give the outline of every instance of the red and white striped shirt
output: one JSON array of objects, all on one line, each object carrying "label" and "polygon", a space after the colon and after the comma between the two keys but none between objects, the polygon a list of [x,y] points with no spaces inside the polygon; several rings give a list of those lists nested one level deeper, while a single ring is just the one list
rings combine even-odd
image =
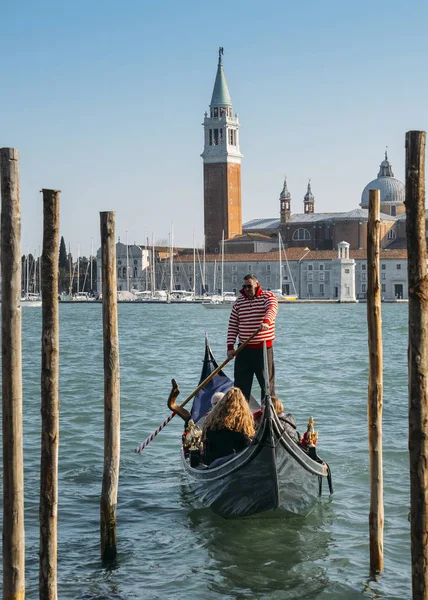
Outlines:
[{"label": "red and white striped shirt", "polygon": [[233,305],[229,321],[227,340],[227,350],[233,350],[237,337],[239,343],[243,343],[247,339],[259,328],[262,323],[266,323],[270,326],[268,330],[259,332],[248,345],[249,348],[262,348],[265,340],[268,347],[272,346],[273,341],[275,337],[275,319],[278,308],[278,300],[272,292],[264,291],[258,287],[254,298],[249,299],[242,290],[240,295]]}]

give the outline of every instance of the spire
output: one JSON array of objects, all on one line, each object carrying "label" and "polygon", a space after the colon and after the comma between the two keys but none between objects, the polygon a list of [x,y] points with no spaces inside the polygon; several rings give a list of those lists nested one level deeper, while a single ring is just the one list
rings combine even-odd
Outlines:
[{"label": "spire", "polygon": [[307,202],[314,201],[314,196],[311,190],[311,185],[310,180],[309,178],[307,189],[307,191],[304,197],[304,200]]},{"label": "spire", "polygon": [[381,177],[394,177],[394,176],[390,162],[388,161],[387,148],[386,146],[385,155],[385,159],[381,162],[380,167],[380,169],[378,173],[378,178]]},{"label": "spire", "polygon": [[304,197],[304,212],[305,214],[314,213],[314,196],[312,192],[311,187],[310,179],[309,178],[307,189],[307,191]]},{"label": "spire", "polygon": [[285,175],[284,179],[284,183],[282,191],[280,195],[280,198],[283,199],[291,199],[291,194],[288,189],[287,184],[287,180]]},{"label": "spire", "polygon": [[210,107],[228,106],[232,107],[232,103],[230,95],[227,84],[222,62],[222,56],[224,53],[223,47],[219,47],[219,55],[217,71],[213,92]]}]

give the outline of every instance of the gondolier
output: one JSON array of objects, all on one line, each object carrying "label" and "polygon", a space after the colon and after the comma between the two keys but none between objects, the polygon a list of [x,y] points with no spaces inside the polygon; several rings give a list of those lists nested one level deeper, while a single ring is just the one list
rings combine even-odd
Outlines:
[{"label": "gondolier", "polygon": [[234,346],[237,339],[239,345],[260,327],[260,331],[242,351],[236,357],[234,369],[234,385],[242,390],[245,396],[249,401],[254,374],[261,388],[261,400],[265,395],[265,382],[263,366],[263,344],[266,340],[267,350],[269,389],[271,395],[275,395],[273,343],[275,336],[275,320],[278,308],[278,300],[272,292],[262,290],[256,275],[248,274],[244,278],[240,295],[233,305],[230,317],[227,338],[227,357],[232,359],[235,354]]}]

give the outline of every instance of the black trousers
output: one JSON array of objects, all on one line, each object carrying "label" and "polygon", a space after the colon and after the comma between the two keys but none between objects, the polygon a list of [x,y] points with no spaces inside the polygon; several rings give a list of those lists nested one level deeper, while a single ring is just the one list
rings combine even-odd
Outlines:
[{"label": "black trousers", "polygon": [[[265,382],[264,371],[263,348],[258,348],[252,349],[247,346],[238,354],[235,360],[234,371],[234,383],[235,387],[239,387],[249,401],[254,376],[255,374],[261,389],[261,400],[263,400],[265,395]],[[273,347],[267,347],[267,359],[269,375],[269,385],[270,395],[275,395],[275,376]]]}]

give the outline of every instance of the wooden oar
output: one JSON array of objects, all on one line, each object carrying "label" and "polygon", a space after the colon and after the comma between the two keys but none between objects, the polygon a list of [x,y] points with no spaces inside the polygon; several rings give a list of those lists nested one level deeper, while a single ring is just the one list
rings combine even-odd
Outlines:
[{"label": "wooden oar", "polygon": [[[250,337],[237,348],[233,357],[232,358],[228,358],[209,375],[186,399],[180,406],[180,408],[184,407],[206,384],[213,379],[215,375],[219,373],[229,362],[239,354],[242,350],[260,331],[262,327],[259,327]],[[177,413],[173,412],[169,416],[146,440],[133,450],[136,453],[140,453],[158,434],[172,419]],[[172,383],[173,388],[170,394],[170,399],[178,396],[179,393],[178,386],[173,378]]]}]

